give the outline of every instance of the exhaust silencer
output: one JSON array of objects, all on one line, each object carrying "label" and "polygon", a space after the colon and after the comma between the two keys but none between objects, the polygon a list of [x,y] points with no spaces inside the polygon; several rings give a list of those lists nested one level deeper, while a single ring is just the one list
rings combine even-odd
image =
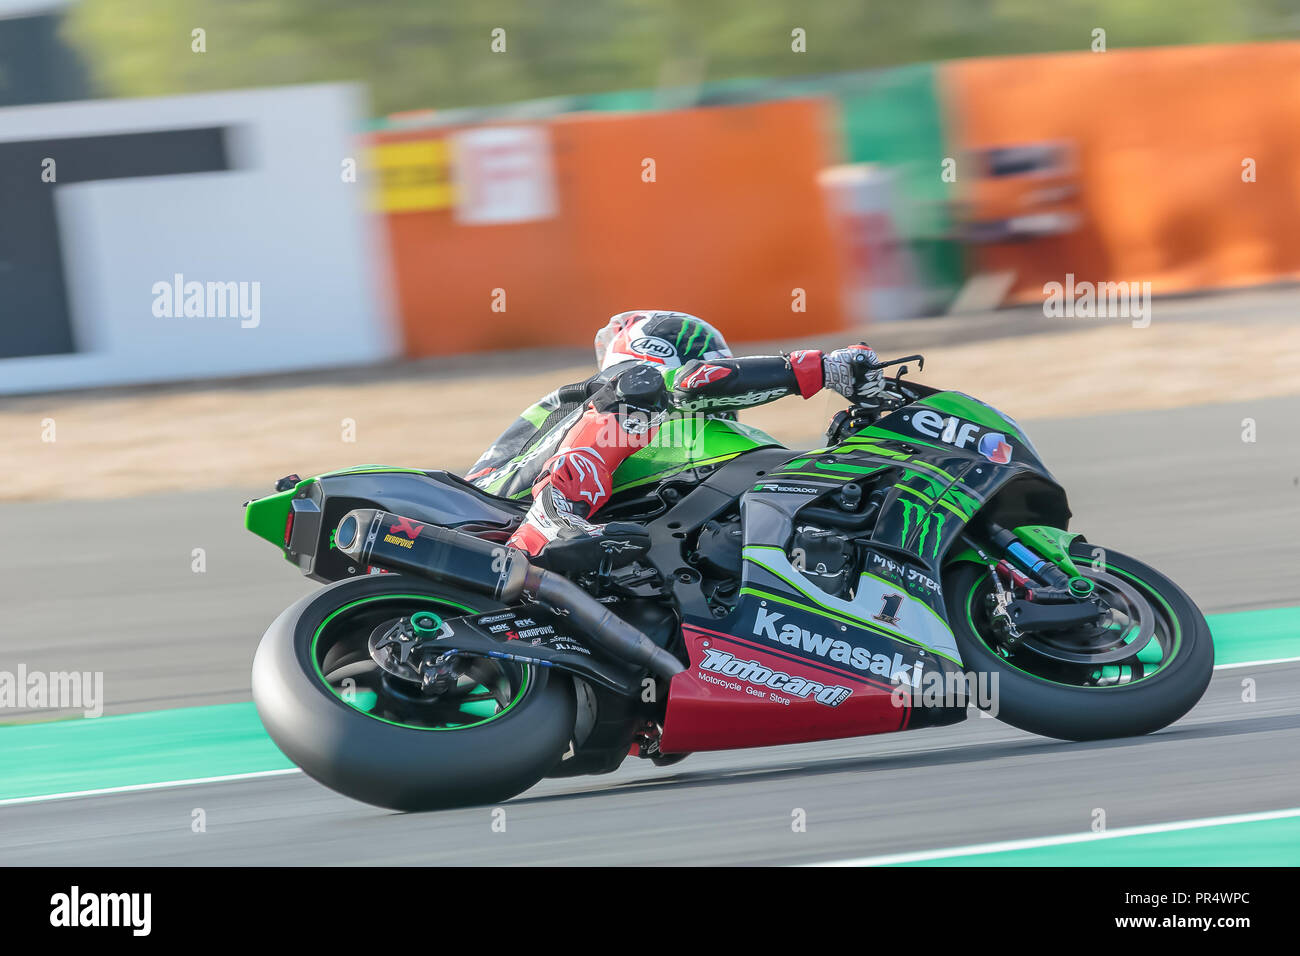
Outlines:
[{"label": "exhaust silencer", "polygon": [[405,571],[460,586],[511,605],[525,594],[568,615],[578,630],[612,656],[633,663],[667,679],[685,669],[678,659],[561,575],[532,565],[525,552],[468,535],[375,509],[356,509],[344,515],[335,532],[335,546],[363,567],[372,564],[396,571]]},{"label": "exhaust silencer", "polygon": [[461,533],[375,509],[357,509],[345,514],[335,533],[335,546],[362,566],[375,565],[395,571],[405,571],[441,580],[512,604],[521,594],[529,564],[523,552]]}]

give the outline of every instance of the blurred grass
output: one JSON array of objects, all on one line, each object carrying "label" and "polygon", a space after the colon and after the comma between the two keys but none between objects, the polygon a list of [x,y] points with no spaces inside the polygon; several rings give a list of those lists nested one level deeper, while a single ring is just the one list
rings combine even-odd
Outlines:
[{"label": "blurred grass", "polygon": [[[1095,28],[1106,30],[1108,48],[1284,38],[1300,33],[1300,0],[1066,0],[919,0],[885,3],[784,0],[375,0],[84,0],[71,10],[64,35],[88,57],[101,92],[107,95],[154,95],[302,82],[363,80],[378,112],[502,103],[535,98],[754,76],[783,76],[868,68],[956,57],[1090,49]],[[191,53],[191,30],[205,29],[207,53]],[[492,30],[506,30],[506,52],[490,52]],[[806,52],[791,51],[793,29],[806,30]]]}]

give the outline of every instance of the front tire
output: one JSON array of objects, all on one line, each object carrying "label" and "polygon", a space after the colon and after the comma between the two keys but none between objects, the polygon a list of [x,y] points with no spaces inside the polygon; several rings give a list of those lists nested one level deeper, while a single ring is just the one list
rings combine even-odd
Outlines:
[{"label": "front tire", "polygon": [[280,749],[309,776],[328,787],[354,799],[394,810],[419,811],[504,801],[534,785],[552,768],[568,745],[575,721],[575,701],[570,681],[543,668],[513,664],[510,704],[485,717],[470,717],[447,726],[419,726],[393,719],[385,710],[372,714],[345,700],[325,678],[321,662],[333,654],[327,668],[352,661],[365,670],[364,652],[338,644],[325,651],[322,636],[352,640],[378,623],[425,609],[449,618],[501,606],[483,597],[419,579],[385,574],[337,582],[301,600],[283,612],[270,626],[257,649],[252,672],[253,699],[265,728]]},{"label": "front tire", "polygon": [[1149,648],[1126,662],[1094,666],[1061,664],[1024,649],[1010,653],[996,649],[982,601],[991,588],[988,569],[970,562],[957,565],[945,578],[947,614],[967,669],[977,675],[997,675],[997,717],[1021,729],[1045,736],[1079,741],[1149,734],[1184,716],[1201,698],[1212,676],[1214,657],[1208,623],[1190,598],[1169,578],[1131,557],[1076,541],[1070,551],[1078,566],[1099,580],[1109,579],[1134,589],[1145,603],[1157,632],[1159,657]]}]

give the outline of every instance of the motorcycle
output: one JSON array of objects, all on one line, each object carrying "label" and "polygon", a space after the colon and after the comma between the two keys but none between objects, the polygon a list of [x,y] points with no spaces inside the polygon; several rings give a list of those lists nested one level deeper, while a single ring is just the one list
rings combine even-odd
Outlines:
[{"label": "motorcycle", "polygon": [[1068,498],[1016,421],[974,398],[905,380],[909,356],[879,365],[898,366],[881,396],[836,413],[823,448],[795,452],[729,416],[669,415],[650,444],[622,463],[600,520],[636,523],[642,540],[612,540],[581,565],[553,571],[506,546],[529,502],[494,496],[447,472],[370,465],[277,482],[275,494],[245,503],[246,528],[276,545],[304,575],[328,585],[285,609],[266,631],[253,660],[252,690],[259,717],[277,746],[312,778],[352,798],[395,810],[427,810],[503,801],[550,777],[613,772],[630,755],[668,766],[693,752],[857,737],[955,723],[976,706],[1026,732],[1074,741],[1151,733],[1182,717],[1199,701],[1212,675],[1213,650],[1206,620],[1190,598],[1161,572],[1069,530]]}]

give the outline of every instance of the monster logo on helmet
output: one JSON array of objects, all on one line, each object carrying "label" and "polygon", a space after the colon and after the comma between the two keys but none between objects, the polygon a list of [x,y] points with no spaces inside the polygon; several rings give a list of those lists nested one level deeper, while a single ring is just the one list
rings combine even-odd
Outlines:
[{"label": "monster logo on helmet", "polygon": [[602,370],[624,362],[633,361],[647,362],[669,368],[676,368],[694,359],[710,359],[729,358],[732,354],[721,334],[708,323],[692,315],[676,312],[633,311],[614,315],[595,337],[596,360]]}]

